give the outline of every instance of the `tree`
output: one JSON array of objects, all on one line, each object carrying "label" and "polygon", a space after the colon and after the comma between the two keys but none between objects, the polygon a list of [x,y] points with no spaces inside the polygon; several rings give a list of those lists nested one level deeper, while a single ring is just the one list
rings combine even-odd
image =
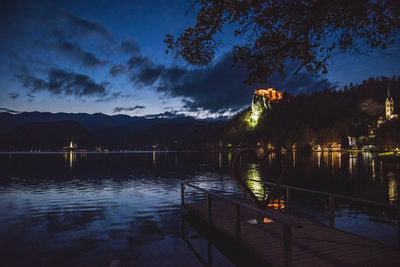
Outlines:
[{"label": "tree", "polygon": [[200,66],[206,65],[212,61],[219,42],[215,38],[216,34],[222,31],[224,24],[232,24],[235,28],[234,34],[247,40],[245,44],[234,46],[233,51],[234,61],[246,66],[248,70],[248,82],[264,82],[275,70],[285,76],[284,63],[288,60],[292,60],[299,64],[296,73],[304,68],[308,71],[326,73],[329,60],[337,52],[365,53],[375,49],[386,49],[388,44],[398,41],[400,28],[400,0],[285,0],[195,0],[192,4],[193,10],[198,10],[196,26],[187,28],[182,34],[175,39],[173,35],[167,34],[164,41],[167,45],[166,53],[171,52],[177,57],[181,57],[190,64]]}]

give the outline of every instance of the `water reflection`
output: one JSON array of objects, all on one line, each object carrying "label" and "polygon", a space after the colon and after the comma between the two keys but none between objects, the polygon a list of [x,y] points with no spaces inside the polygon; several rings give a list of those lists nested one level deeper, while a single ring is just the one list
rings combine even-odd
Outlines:
[{"label": "water reflection", "polygon": [[[189,250],[179,235],[180,213],[179,184],[182,179],[198,180],[226,178],[226,174],[217,172],[217,158],[205,153],[113,153],[67,153],[13,154],[12,158],[7,154],[0,154],[0,165],[2,169],[0,176],[0,249],[2,253],[2,265],[9,266],[108,266],[112,260],[119,259],[123,266],[154,266],[159,265],[176,266],[197,265],[201,264]],[[218,252],[213,258],[216,264],[223,266],[236,264]],[[183,264],[177,264],[175,257],[179,257]],[[187,196],[187,201],[193,201],[194,196]],[[198,162],[209,163],[199,166]],[[228,188],[226,183],[220,189]],[[171,257],[165,255],[176,255]]]},{"label": "water reflection", "polygon": [[259,165],[254,163],[255,164],[249,164],[248,167],[246,177],[248,178],[247,181],[247,185],[260,200],[264,200],[266,199],[266,195],[264,189],[264,187],[262,183],[262,179],[259,168]]},{"label": "water reflection", "polygon": [[294,169],[296,166],[296,152],[294,151],[292,152],[293,164]]},{"label": "water reflection", "polygon": [[354,175],[354,174],[356,171],[357,164],[358,160],[357,155],[351,154],[350,153],[349,160],[349,172],[350,176]]},{"label": "water reflection", "polygon": [[[205,153],[167,153],[150,151],[145,153],[76,153],[72,152],[53,154],[0,154],[0,165],[2,169],[0,176],[0,247],[5,265],[46,265],[38,259],[44,254],[53,254],[47,265],[92,265],[107,266],[114,258],[125,259],[128,266],[144,265],[149,261],[156,266],[155,256],[162,256],[168,253],[176,255],[188,265],[196,266],[201,264],[182,241],[178,230],[180,210],[179,185],[181,179],[195,181],[230,177],[233,153]],[[303,155],[297,152],[289,154],[291,166],[285,184],[348,195],[383,202],[397,203],[399,198],[399,187],[400,171],[398,163],[382,161],[373,154],[367,153],[315,152],[310,155]],[[242,160],[243,177],[249,177],[247,183],[259,199],[265,200],[269,190],[257,181],[267,180],[274,181],[279,177],[281,162],[275,154],[271,154],[262,162],[252,159]],[[201,187],[209,186],[216,190],[232,191],[237,187],[235,183],[223,184],[204,182]],[[67,254],[79,259],[85,258],[88,264],[73,261],[63,262]],[[273,201],[272,208],[282,208],[286,204],[282,197]],[[232,263],[222,257],[220,266]],[[360,217],[363,210],[350,215]],[[200,197],[188,195],[188,201]],[[368,232],[377,233],[378,226]],[[171,260],[163,265],[175,265]],[[344,222],[345,214],[337,221]],[[372,220],[365,213],[363,219]]]},{"label": "water reflection", "polygon": [[388,173],[388,191],[389,201],[392,203],[398,200],[399,198],[399,188],[398,179],[396,179],[395,174],[391,172],[392,173]]}]

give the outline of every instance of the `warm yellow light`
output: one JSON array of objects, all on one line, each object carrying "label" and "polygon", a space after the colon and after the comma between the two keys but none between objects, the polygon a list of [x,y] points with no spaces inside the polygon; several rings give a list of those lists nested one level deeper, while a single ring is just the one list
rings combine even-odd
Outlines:
[{"label": "warm yellow light", "polygon": [[269,89],[257,89],[255,90],[255,94],[266,97],[270,100],[273,101],[281,100],[283,97],[283,93],[276,90],[272,88],[267,88]]},{"label": "warm yellow light", "polygon": [[266,223],[270,223],[274,222],[274,221],[268,218],[264,218],[263,222]]}]

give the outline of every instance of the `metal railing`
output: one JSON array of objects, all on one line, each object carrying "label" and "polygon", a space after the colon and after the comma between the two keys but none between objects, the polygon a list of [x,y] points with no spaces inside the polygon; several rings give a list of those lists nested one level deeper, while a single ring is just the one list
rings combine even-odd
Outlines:
[{"label": "metal railing", "polygon": [[240,221],[241,213],[241,208],[247,209],[257,214],[257,216],[262,216],[273,220],[283,225],[283,234],[284,254],[284,258],[285,266],[291,266],[292,262],[292,227],[299,228],[303,225],[294,222],[280,213],[276,211],[272,210],[261,210],[257,208],[241,202],[235,200],[219,194],[207,190],[199,187],[188,182],[181,182],[181,204],[185,207],[185,186],[190,187],[206,194],[206,202],[207,208],[206,219],[209,225],[213,225],[212,202],[212,197],[218,198],[231,203],[235,206],[235,211],[233,221],[235,228],[235,232],[236,238],[240,239],[241,231]]},{"label": "metal railing", "polygon": [[[400,209],[399,205],[385,203],[353,197],[332,193],[298,187],[285,185],[280,185],[280,187],[286,189],[286,210],[289,214],[291,211],[291,191],[296,191],[310,193],[324,196],[328,197],[329,217],[329,225],[331,228],[335,228],[335,205],[336,199],[340,199],[347,200],[352,202],[356,202],[382,207],[388,208],[392,209],[397,210],[397,225],[398,245],[400,248]],[[276,184],[271,182],[261,181],[256,180],[252,179],[248,179],[248,180],[261,183],[267,186],[275,186]],[[245,193],[244,193],[243,197],[246,198]]]}]

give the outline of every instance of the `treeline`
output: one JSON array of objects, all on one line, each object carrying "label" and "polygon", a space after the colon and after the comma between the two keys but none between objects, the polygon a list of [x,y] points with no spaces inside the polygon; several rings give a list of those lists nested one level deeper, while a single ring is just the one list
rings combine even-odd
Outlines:
[{"label": "treeline", "polygon": [[261,142],[265,144],[270,143],[278,147],[290,147],[294,145],[298,148],[307,147],[316,145],[327,146],[335,142],[345,148],[348,147],[348,136],[356,137],[359,145],[372,144],[381,147],[400,144],[399,120],[393,120],[384,124],[381,128],[376,128],[376,122],[380,116],[386,116],[384,107],[388,86],[395,103],[395,113],[400,113],[400,77],[395,76],[391,78],[384,77],[372,78],[364,81],[360,84],[351,84],[339,90],[329,89],[307,95],[302,94],[294,96],[286,94],[281,102],[272,105],[272,110],[262,116],[258,124],[253,128],[247,123],[252,109],[247,109],[227,123],[220,138],[227,144],[251,146]]}]

